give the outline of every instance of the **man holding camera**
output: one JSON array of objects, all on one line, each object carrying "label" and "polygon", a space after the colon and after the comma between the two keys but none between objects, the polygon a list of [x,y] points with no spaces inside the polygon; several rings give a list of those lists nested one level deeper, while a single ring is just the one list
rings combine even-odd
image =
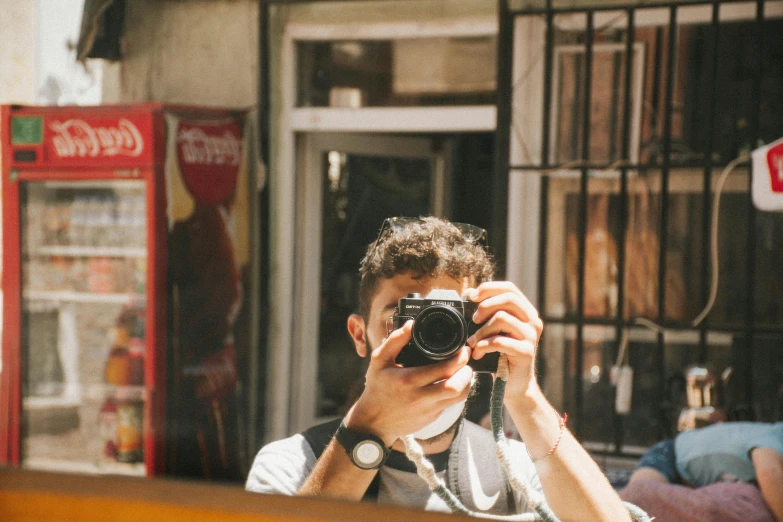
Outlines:
[{"label": "man holding camera", "polygon": [[[435,217],[417,219],[395,218],[386,220],[376,241],[370,245],[361,265],[360,313],[348,317],[348,329],[359,356],[369,360],[363,392],[341,421],[315,427],[301,434],[264,446],[257,456],[246,483],[247,490],[268,493],[310,495],[353,500],[372,499],[378,502],[449,512],[449,506],[430,489],[407,458],[401,438],[412,434],[444,483],[472,511],[508,515],[531,511],[524,498],[510,487],[508,478],[495,455],[495,442],[490,432],[463,419],[464,405],[470,393],[474,369],[486,370],[486,362],[504,353],[509,366],[504,403],[525,444],[511,441],[512,463],[545,498],[548,505],[561,520],[631,521],[631,515],[593,460],[565,427],[565,419],[548,403],[536,381],[534,359],[543,324],[535,308],[513,283],[491,281],[495,269],[483,246],[485,231],[469,225],[453,224]],[[454,328],[460,321],[447,307],[460,311],[467,329]],[[455,353],[443,351],[458,338]],[[424,312],[435,305],[441,312],[429,313],[426,322]]]}]

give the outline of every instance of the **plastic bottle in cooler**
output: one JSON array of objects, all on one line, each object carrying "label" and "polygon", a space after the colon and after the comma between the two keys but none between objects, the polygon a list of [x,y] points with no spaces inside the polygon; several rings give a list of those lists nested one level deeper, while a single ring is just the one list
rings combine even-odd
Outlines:
[{"label": "plastic bottle in cooler", "polygon": [[132,227],[133,219],[131,214],[132,212],[132,200],[127,196],[120,196],[117,201],[116,214],[116,230],[118,241],[121,246],[126,246],[131,245],[133,240],[132,235]]},{"label": "plastic bottle in cooler", "polygon": [[116,326],[113,332],[113,341],[112,346],[108,355],[104,372],[104,379],[107,384],[118,386],[127,386],[130,382],[130,358],[128,350],[128,345],[132,326],[131,321],[131,317],[127,309],[123,309],[116,321]]},{"label": "plastic bottle in cooler", "polygon": [[80,257],[75,257],[70,268],[69,281],[70,279],[70,290],[77,292],[84,292],[88,290],[89,275],[88,262],[86,258]]},{"label": "plastic bottle in cooler", "polygon": [[26,208],[24,227],[27,247],[29,252],[33,252],[39,247],[43,245],[45,239],[43,217],[44,204],[40,199],[36,199],[31,198]]},{"label": "plastic bottle in cooler", "polygon": [[145,346],[144,340],[134,336],[129,341],[128,347],[129,361],[129,385],[142,386],[144,383],[144,368]]},{"label": "plastic bottle in cooler", "polygon": [[112,347],[107,360],[104,372],[106,383],[115,386],[126,386],[130,384],[130,356],[127,345],[115,344]]},{"label": "plastic bottle in cooler", "polygon": [[117,446],[118,416],[117,405],[112,398],[107,398],[102,405],[98,415],[99,437],[102,442],[102,460],[113,461],[117,460]]},{"label": "plastic bottle in cooler", "polygon": [[85,204],[86,202],[84,196],[78,195],[71,201],[69,236],[70,244],[76,246],[82,246],[86,245],[85,234]]},{"label": "plastic bottle in cooler", "polygon": [[111,221],[110,242],[115,246],[123,246],[124,244],[122,234],[120,227],[119,206],[120,198],[115,194],[113,194],[110,199],[111,203]]},{"label": "plastic bottle in cooler", "polygon": [[121,462],[130,463],[141,462],[143,459],[142,440],[143,434],[143,403],[136,400],[118,397],[117,409],[118,417],[117,440],[117,460]]},{"label": "plastic bottle in cooler", "polygon": [[133,278],[134,290],[137,295],[144,295],[146,292],[146,266],[147,260],[143,258],[134,259],[133,267],[134,271]]},{"label": "plastic bottle in cooler", "polygon": [[70,224],[71,219],[70,212],[71,203],[67,200],[59,200],[56,204],[58,221],[57,222],[58,227],[57,234],[57,243],[61,245],[70,245]]},{"label": "plastic bottle in cooler", "polygon": [[58,244],[59,218],[56,202],[48,198],[44,205],[43,210],[44,243],[48,245],[54,245]]},{"label": "plastic bottle in cooler", "polygon": [[94,196],[92,196],[87,198],[85,206],[85,217],[84,221],[85,237],[85,246],[95,246],[99,245],[98,239],[99,239],[98,227],[99,221],[99,211],[100,199]]},{"label": "plastic bottle in cooler", "polygon": [[97,235],[95,243],[96,246],[112,246],[111,233],[113,222],[112,199],[108,196],[102,196],[98,198],[97,209]]},{"label": "plastic bottle in cooler", "polygon": [[131,243],[135,246],[142,247],[146,247],[146,203],[144,195],[137,195],[133,197],[132,210],[132,228],[133,240]]}]

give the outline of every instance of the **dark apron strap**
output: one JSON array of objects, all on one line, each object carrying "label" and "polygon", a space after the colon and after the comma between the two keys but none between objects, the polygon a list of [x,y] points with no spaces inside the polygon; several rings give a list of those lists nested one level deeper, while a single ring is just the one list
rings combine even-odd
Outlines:
[{"label": "dark apron strap", "polygon": [[[310,446],[317,459],[319,459],[331,441],[340,424],[342,419],[337,419],[332,421],[311,427],[303,432],[302,435]],[[380,484],[380,472],[377,472],[362,499],[363,501],[376,502],[378,495]]]}]

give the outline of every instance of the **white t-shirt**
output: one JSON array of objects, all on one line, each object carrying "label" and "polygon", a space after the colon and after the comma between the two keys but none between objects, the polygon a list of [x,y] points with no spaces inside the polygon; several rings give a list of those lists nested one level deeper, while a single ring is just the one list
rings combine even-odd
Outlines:
[{"label": "white t-shirt", "polygon": [[[511,490],[497,457],[495,443],[491,432],[466,420],[457,433],[450,449],[442,454],[429,457],[440,477],[444,479],[451,491],[471,510],[504,515],[530,512],[520,493]],[[246,490],[260,493],[294,495],[302,486],[316,465],[317,456],[302,433],[267,445],[257,454],[246,483]],[[394,451],[381,469],[377,503],[450,513],[448,506],[428,488],[427,483],[415,472],[415,467],[403,453]],[[510,440],[512,458],[533,489],[541,493],[541,483],[523,443]]]}]

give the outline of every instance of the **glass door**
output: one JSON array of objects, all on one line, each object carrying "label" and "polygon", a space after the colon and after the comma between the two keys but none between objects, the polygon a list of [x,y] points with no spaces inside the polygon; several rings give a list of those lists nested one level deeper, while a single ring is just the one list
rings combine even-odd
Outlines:
[{"label": "glass door", "polygon": [[300,144],[301,188],[298,193],[296,292],[294,331],[293,429],[298,431],[321,421],[342,415],[360,393],[364,369],[346,329],[346,320],[350,314],[358,311],[359,263],[368,244],[375,239],[384,218],[394,216],[445,215],[448,187],[447,147],[440,140],[376,135],[313,134],[305,136]]},{"label": "glass door", "polygon": [[144,361],[146,353],[145,310],[147,255],[145,181],[120,181],[29,182],[21,185],[22,336],[22,407],[21,462],[23,467],[64,471],[145,474],[143,447],[143,421],[145,414]]}]

